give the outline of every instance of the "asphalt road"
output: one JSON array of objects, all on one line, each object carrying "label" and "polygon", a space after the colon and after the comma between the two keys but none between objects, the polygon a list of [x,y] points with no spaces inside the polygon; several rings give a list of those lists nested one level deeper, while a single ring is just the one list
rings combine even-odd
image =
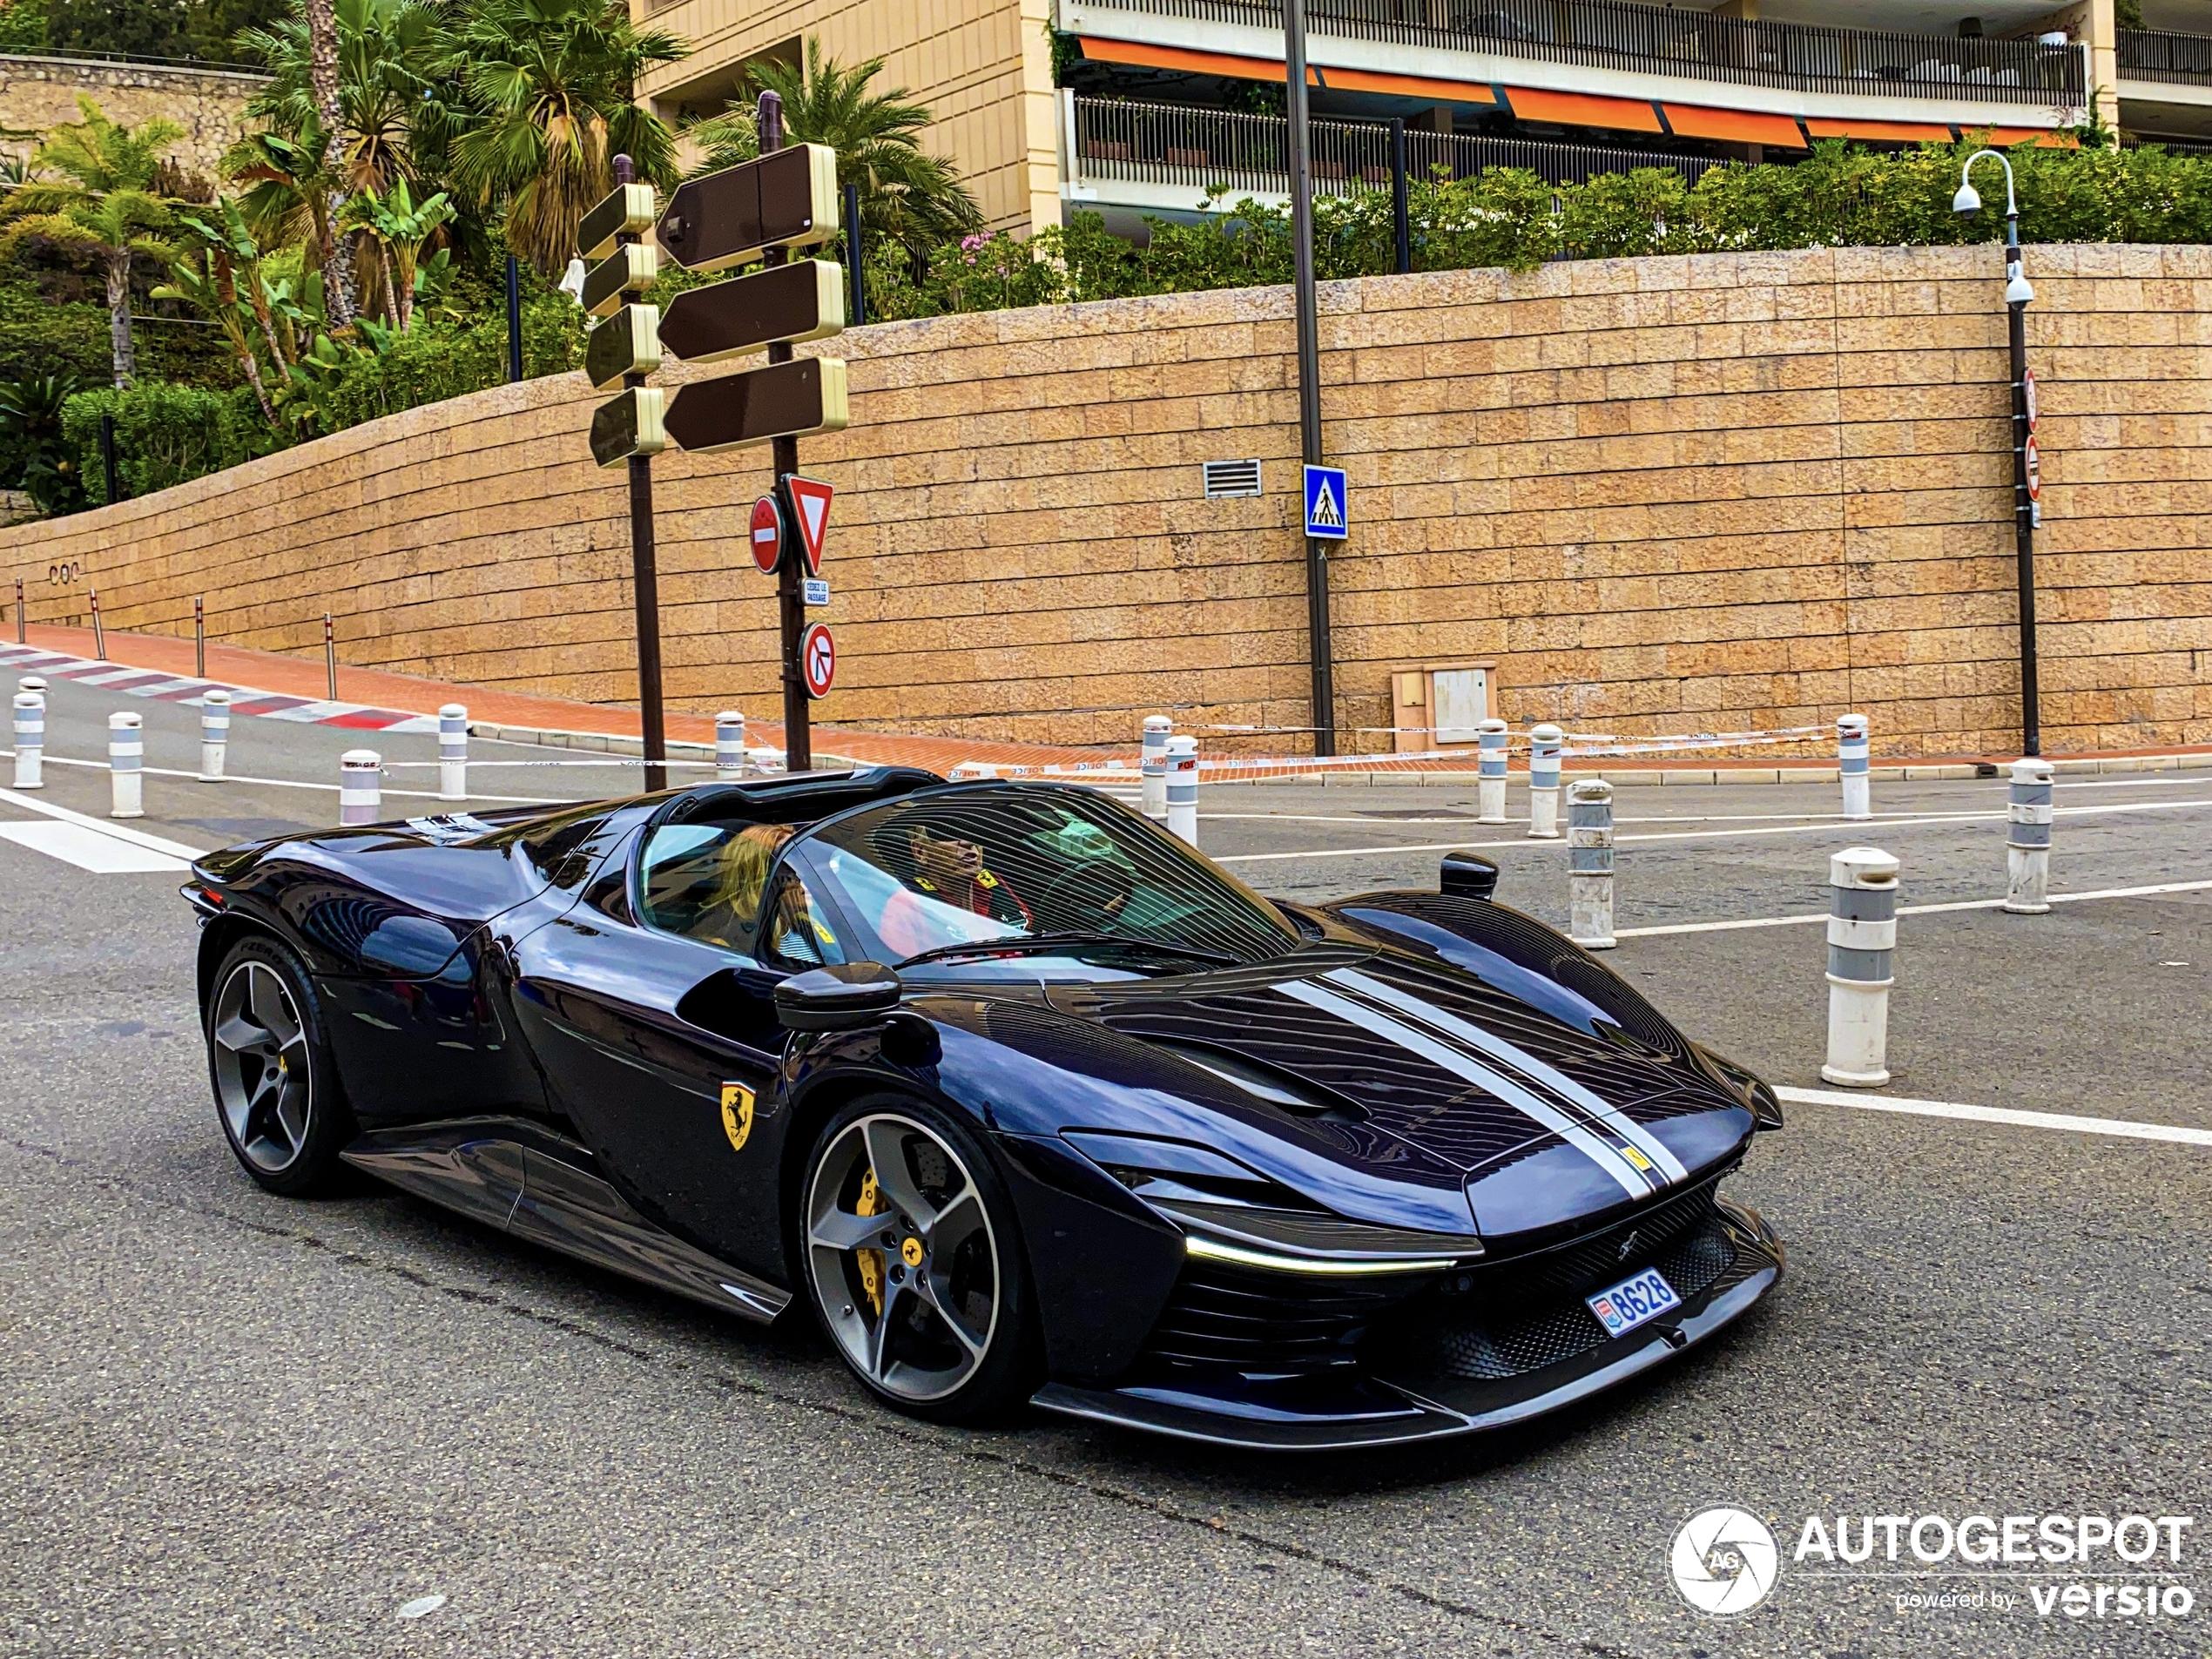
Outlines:
[{"label": "asphalt road", "polygon": [[[1788,1554],[1809,1514],[2211,1514],[2212,1149],[1804,1104],[1731,1187],[1775,1220],[1793,1251],[1783,1289],[1728,1338],[1600,1402],[1520,1433],[1411,1453],[1296,1461],[1223,1455],[1042,1418],[970,1433],[910,1423],[871,1405],[808,1330],[757,1332],[506,1240],[380,1188],[312,1204],[266,1197],[234,1167],[213,1121],[190,991],[192,928],[170,874],[98,875],[0,840],[0,1215],[4,1416],[0,1416],[0,1650],[11,1654],[1614,1654],[1642,1655],[2197,1654],[2212,1646],[2205,1544],[2192,1534],[2178,1571],[2201,1605],[2156,1622],[1969,1608],[1899,1612],[1897,1593],[1966,1582],[1822,1576],[1789,1561],[1765,1604],[1733,1622],[1691,1612],[1668,1577],[1669,1542],[1693,1513],[1732,1503],[1769,1520]],[[2197,1046],[2212,999],[2212,893],[2072,903],[2035,920],[1975,910],[1907,918],[1901,928],[1889,1094],[2212,1127],[2212,1085]],[[1821,909],[1827,853],[1870,841],[1905,859],[1908,903],[2001,894],[2002,820],[1824,822],[1831,791],[1750,786],[1621,791],[1622,927],[1784,915]],[[1332,852],[1501,841],[1505,900],[1563,920],[1564,853],[1447,816],[1473,808],[1448,790],[1274,788],[1209,791],[1202,839],[1263,889],[1309,897],[1433,880],[1434,852]],[[1811,926],[1628,938],[1612,961],[1686,1028],[1783,1082],[1817,1086],[1824,1008],[1822,929]],[[2061,818],[2054,888],[2076,891],[2212,878],[2212,805]],[[198,846],[335,817],[330,793],[149,778],[147,831]],[[193,765],[192,711],[69,689],[56,698],[51,753],[96,755],[110,706],[148,714],[150,765]],[[233,771],[326,782],[354,734],[240,720]],[[2060,792],[2061,807],[2212,800],[2212,784],[2182,775]],[[1882,789],[1885,812],[2001,813],[2001,791],[1963,783]],[[47,799],[97,812],[105,779],[54,766]],[[598,792],[570,770],[511,793]],[[378,745],[428,759],[429,738]]]}]

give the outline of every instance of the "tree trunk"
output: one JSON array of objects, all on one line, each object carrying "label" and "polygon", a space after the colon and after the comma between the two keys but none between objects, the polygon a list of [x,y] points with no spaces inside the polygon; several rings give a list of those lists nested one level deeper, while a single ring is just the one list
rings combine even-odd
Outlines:
[{"label": "tree trunk", "polygon": [[114,385],[118,389],[127,388],[132,382],[135,372],[134,351],[129,302],[129,279],[131,255],[127,249],[109,249],[106,255],[105,293],[111,315],[111,353]]},{"label": "tree trunk", "polygon": [[350,326],[355,313],[351,250],[332,228],[339,222],[347,200],[342,172],[345,145],[339,78],[339,49],[333,0],[306,0],[305,10],[309,30],[311,84],[321,125],[328,138],[323,162],[332,179],[325,210],[322,242],[326,314],[334,329]]},{"label": "tree trunk", "polygon": [[278,425],[276,414],[266,392],[258,362],[249,343],[241,331],[236,344],[240,365],[256,395],[261,410],[273,428]]},{"label": "tree trunk", "polygon": [[396,332],[404,332],[405,321],[394,285],[394,273],[387,248],[380,242],[378,246],[379,268],[382,281],[384,305],[388,320]]}]

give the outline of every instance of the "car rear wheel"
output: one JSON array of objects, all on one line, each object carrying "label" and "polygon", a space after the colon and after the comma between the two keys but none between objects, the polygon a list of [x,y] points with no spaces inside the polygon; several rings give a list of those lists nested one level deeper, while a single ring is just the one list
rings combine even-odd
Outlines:
[{"label": "car rear wheel", "polygon": [[226,955],[216,974],[206,1018],[212,1085],[226,1137],[245,1170],[265,1189],[287,1196],[304,1196],[328,1187],[340,1172],[339,1153],[355,1130],[340,1093],[314,988],[294,955],[274,940],[255,937],[241,941]]},{"label": "car rear wheel", "polygon": [[1027,1266],[1009,1197],[987,1152],[964,1128],[917,1100],[877,1096],[843,1108],[822,1130],[805,1170],[800,1222],[806,1282],[821,1325],[840,1354],[870,1391],[903,1411],[943,1421],[970,1421],[1003,1411],[1026,1397],[1038,1383],[1035,1319]]}]

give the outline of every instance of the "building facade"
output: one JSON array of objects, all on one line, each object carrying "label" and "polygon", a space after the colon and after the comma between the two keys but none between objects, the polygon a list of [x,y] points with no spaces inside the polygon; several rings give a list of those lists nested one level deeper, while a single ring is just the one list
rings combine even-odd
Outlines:
[{"label": "building facade", "polygon": [[[2100,118],[2134,137],[2212,145],[2212,0],[2079,0],[2054,10],[2047,0],[1729,0],[1714,9],[1594,0],[1307,0],[1318,184],[1372,182],[1388,165],[1379,123],[1406,120],[1413,170],[1530,165],[1557,180],[1658,161],[1693,172],[1720,159],[1788,160],[1823,137],[1903,145],[1986,129],[2010,143]],[[839,62],[885,59],[884,86],[903,86],[936,113],[930,140],[961,168],[993,225],[1024,233],[1084,207],[1133,230],[1145,215],[1194,213],[1211,186],[1265,198],[1285,191],[1281,120],[1284,58],[1280,0],[632,0],[637,14],[688,40],[692,56],[648,77],[641,94],[670,118],[715,112],[747,91],[747,66],[763,58],[797,59],[809,35]]]}]

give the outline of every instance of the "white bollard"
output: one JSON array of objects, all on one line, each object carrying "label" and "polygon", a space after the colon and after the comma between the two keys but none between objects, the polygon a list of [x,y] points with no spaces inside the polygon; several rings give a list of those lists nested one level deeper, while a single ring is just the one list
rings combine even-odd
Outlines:
[{"label": "white bollard", "polygon": [[1141,809],[1145,816],[1157,821],[1166,818],[1166,767],[1168,747],[1173,725],[1172,718],[1163,715],[1145,716],[1143,724],[1140,772],[1142,794]]},{"label": "white bollard", "polygon": [[13,699],[13,737],[15,751],[12,786],[17,790],[43,789],[43,753],[44,723],[44,700],[41,691],[27,690],[17,692]]},{"label": "white bollard", "polygon": [[340,823],[342,826],[374,824],[381,813],[381,756],[377,752],[362,749],[346,752],[341,758]]},{"label": "white bollard", "polygon": [[1506,796],[1509,736],[1507,723],[1494,717],[1479,723],[1478,795],[1478,822],[1507,823]]},{"label": "white bollard", "polygon": [[136,712],[120,711],[111,714],[109,750],[112,801],[111,816],[118,819],[143,817],[143,745],[142,717]]},{"label": "white bollard", "polygon": [[464,705],[448,703],[439,709],[439,779],[438,799],[450,801],[465,800],[468,797],[467,774],[468,715]]},{"label": "white bollard", "polygon": [[1168,740],[1163,782],[1165,821],[1168,831],[1195,848],[1198,843],[1197,813],[1197,739],[1189,736],[1173,736]]},{"label": "white bollard", "polygon": [[716,715],[714,761],[718,780],[727,781],[741,778],[745,768],[745,717],[740,711],[725,710]]},{"label": "white bollard", "polygon": [[2045,914],[2050,908],[2047,896],[2048,867],[2052,833],[2054,767],[2045,759],[2022,759],[2012,762],[2008,811],[2008,891],[2003,911],[2019,914]]},{"label": "white bollard", "polygon": [[1830,1082],[1850,1087],[1875,1088],[1891,1081],[1885,1062],[1888,994],[1892,985],[1899,863],[1896,856],[1877,848],[1856,847],[1836,853],[1831,859],[1831,911],[1827,926],[1830,1000],[1826,1062],[1820,1076]]},{"label": "white bollard", "polygon": [[1863,715],[1851,714],[1838,718],[1837,725],[1843,807],[1842,815],[1848,819],[1864,819],[1871,817],[1870,742],[1868,719]]},{"label": "white bollard", "polygon": [[42,677],[34,675],[19,678],[17,687],[18,691],[35,691],[43,696],[48,688],[48,682]]},{"label": "white bollard", "polygon": [[1570,939],[1588,950],[1615,948],[1614,922],[1615,887],[1612,786],[1600,779],[1581,779],[1572,786],[1569,793]]},{"label": "white bollard", "polygon": [[1531,796],[1529,839],[1559,839],[1557,819],[1561,765],[1561,752],[1565,734],[1557,725],[1543,724],[1532,727],[1530,778]]},{"label": "white bollard", "polygon": [[212,689],[204,694],[202,705],[199,781],[222,781],[226,778],[227,735],[230,721],[231,693],[226,690]]}]

